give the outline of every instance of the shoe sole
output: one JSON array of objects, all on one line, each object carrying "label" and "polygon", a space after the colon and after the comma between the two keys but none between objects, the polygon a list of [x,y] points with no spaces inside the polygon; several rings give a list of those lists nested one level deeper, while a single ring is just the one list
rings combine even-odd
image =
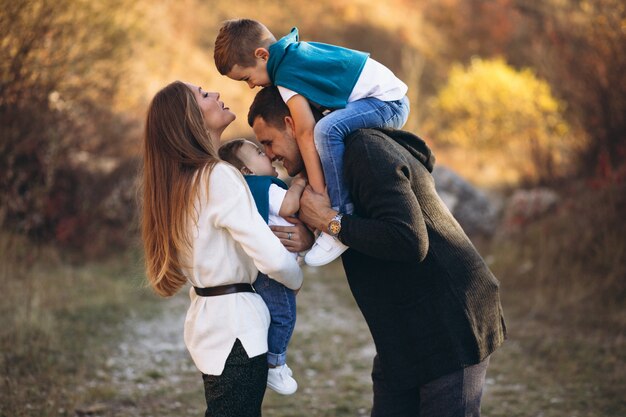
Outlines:
[{"label": "shoe sole", "polygon": [[269,383],[267,383],[267,387],[268,387],[277,393],[283,395],[290,395],[294,394],[297,390],[297,385],[296,388],[292,391],[285,391],[278,388]]}]

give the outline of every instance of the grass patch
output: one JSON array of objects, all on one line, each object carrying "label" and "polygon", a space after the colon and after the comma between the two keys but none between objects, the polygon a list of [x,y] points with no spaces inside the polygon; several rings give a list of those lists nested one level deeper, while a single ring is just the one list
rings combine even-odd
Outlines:
[{"label": "grass patch", "polygon": [[[18,236],[4,234],[0,236],[1,255],[0,286],[4,289],[0,305],[3,322],[0,332],[0,372],[2,376],[0,394],[0,415],[13,417],[74,415],[75,406],[84,400],[89,390],[84,387],[85,381],[95,378],[94,371],[112,341],[118,337],[119,325],[132,309],[143,309],[152,303],[153,296],[142,285],[142,269],[137,260],[137,253],[126,253],[102,262],[85,265],[71,265],[65,262],[54,248],[39,247]],[[99,397],[105,396],[102,392],[98,392]]]}]

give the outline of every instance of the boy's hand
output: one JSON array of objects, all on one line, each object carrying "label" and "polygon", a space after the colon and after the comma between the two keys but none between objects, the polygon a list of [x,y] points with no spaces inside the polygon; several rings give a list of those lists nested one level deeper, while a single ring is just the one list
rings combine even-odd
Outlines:
[{"label": "boy's hand", "polygon": [[285,217],[286,220],[293,224],[293,226],[270,226],[271,229],[288,251],[293,252],[301,252],[310,249],[314,242],[313,234],[309,230],[304,224],[304,223],[297,218],[293,217]]}]

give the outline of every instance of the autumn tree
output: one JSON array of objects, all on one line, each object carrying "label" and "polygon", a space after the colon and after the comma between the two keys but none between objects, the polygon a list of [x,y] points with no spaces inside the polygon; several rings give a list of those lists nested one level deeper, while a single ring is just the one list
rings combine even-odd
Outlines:
[{"label": "autumn tree", "polygon": [[524,17],[528,30],[526,36],[528,45],[527,58],[542,76],[554,86],[555,92],[567,102],[571,119],[579,121],[580,128],[585,131],[590,140],[581,157],[580,168],[588,175],[609,175],[616,169],[626,169],[626,4],[621,0],[551,0],[542,2],[516,1],[516,8]]},{"label": "autumn tree", "polygon": [[425,0],[425,19],[437,25],[446,40],[438,60],[468,62],[473,55],[485,58],[504,56],[508,63],[517,68],[531,67],[550,84],[554,95],[567,104],[566,116],[576,135],[586,136],[586,147],[574,149],[579,155],[578,172],[585,176],[595,175],[608,176],[617,169],[626,170],[626,90],[626,45],[626,4],[621,0],[550,0],[531,2],[524,0]]},{"label": "autumn tree", "polygon": [[563,105],[551,95],[550,85],[540,79],[529,69],[517,71],[502,60],[482,60],[475,57],[467,68],[457,64],[452,68],[447,84],[443,86],[431,103],[431,117],[427,124],[429,135],[436,145],[452,145],[465,151],[467,157],[465,167],[461,167],[461,171],[467,170],[473,161],[475,167],[481,165],[500,176],[489,182],[512,182],[521,181],[534,183],[550,181],[563,167],[563,159],[568,147],[568,125],[562,118]]},{"label": "autumn tree", "polygon": [[110,155],[121,142],[126,125],[123,118],[113,112],[111,105],[118,91],[130,53],[130,0],[106,0],[94,2],[86,0],[0,0],[0,171],[1,225],[14,231],[45,239],[56,238],[67,239],[87,231],[91,216],[96,216],[100,199],[88,200],[93,189],[101,188],[100,193],[104,196],[103,183],[95,177],[98,166],[94,162],[92,170],[85,170],[76,163],[89,154]]}]

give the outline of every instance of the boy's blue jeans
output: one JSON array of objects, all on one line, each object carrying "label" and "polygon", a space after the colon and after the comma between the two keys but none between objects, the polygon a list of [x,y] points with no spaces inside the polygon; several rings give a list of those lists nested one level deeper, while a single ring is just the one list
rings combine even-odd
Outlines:
[{"label": "boy's blue jeans", "polygon": [[407,122],[411,104],[406,96],[400,100],[387,102],[374,98],[367,98],[348,103],[345,108],[333,111],[322,118],[316,125],[314,131],[315,146],[319,154],[323,169],[328,193],[333,209],[349,214],[353,212],[353,206],[343,176],[343,158],[345,146],[345,138],[351,133],[360,128],[371,128],[384,127],[400,129]]},{"label": "boy's blue jeans", "polygon": [[296,311],[295,292],[282,284],[270,278],[266,274],[259,273],[256,280],[253,285],[256,292],[262,297],[268,308],[271,318],[268,334],[268,349],[267,360],[269,365],[278,366],[285,364],[287,346],[294,330],[296,319]]}]

